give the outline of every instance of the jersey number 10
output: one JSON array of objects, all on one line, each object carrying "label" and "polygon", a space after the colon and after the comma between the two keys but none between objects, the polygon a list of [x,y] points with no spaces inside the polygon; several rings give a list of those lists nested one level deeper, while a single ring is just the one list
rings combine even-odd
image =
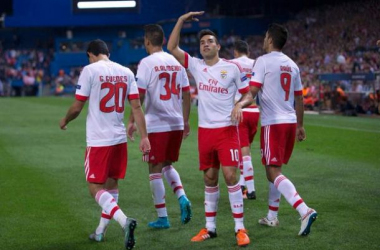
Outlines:
[{"label": "jersey number 10", "polygon": [[[106,95],[101,99],[100,104],[100,110],[105,113],[110,113],[115,111],[118,113],[123,113],[124,111],[125,105],[125,101],[127,89],[127,84],[123,82],[121,82],[113,84],[109,82],[105,82],[101,84],[101,89],[108,89],[108,91]],[[114,97],[114,105],[106,107],[107,103]]]},{"label": "jersey number 10", "polygon": [[161,94],[160,97],[161,100],[167,100],[171,99],[171,95],[177,95],[178,99],[180,94],[179,83],[177,86],[176,81],[177,72],[173,72],[171,76],[171,74],[166,72],[163,72],[159,74],[159,79],[165,79],[164,90],[165,88],[165,95]]}]

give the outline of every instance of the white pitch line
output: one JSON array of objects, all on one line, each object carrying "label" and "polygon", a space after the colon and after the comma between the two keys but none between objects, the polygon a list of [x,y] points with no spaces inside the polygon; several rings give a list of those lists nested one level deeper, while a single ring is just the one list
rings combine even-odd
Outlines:
[{"label": "white pitch line", "polygon": [[380,130],[375,130],[361,129],[345,127],[335,126],[326,125],[316,124],[305,124],[308,126],[315,126],[328,128],[332,128],[348,130],[355,131],[365,132],[376,133],[380,133]]}]

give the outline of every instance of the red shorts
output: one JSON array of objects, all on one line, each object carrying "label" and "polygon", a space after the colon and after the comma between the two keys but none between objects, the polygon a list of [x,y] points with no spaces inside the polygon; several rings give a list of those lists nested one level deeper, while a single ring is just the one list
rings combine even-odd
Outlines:
[{"label": "red shorts", "polygon": [[124,179],[127,167],[127,143],[122,143],[117,145],[98,147],[87,147],[85,155],[85,170],[86,178],[87,182],[94,183],[106,183],[107,178],[120,179]]},{"label": "red shorts", "polygon": [[239,125],[239,136],[240,146],[243,147],[249,147],[251,144],[257,131],[257,127],[260,115],[260,113],[258,112],[243,111],[243,120]]},{"label": "red shorts", "polygon": [[240,144],[239,146],[237,127],[235,126],[228,126],[230,127],[214,128],[216,129],[207,128],[203,128],[199,127],[198,132],[198,145],[200,166],[200,170],[205,170],[209,168],[219,168],[221,163],[222,166],[234,166],[238,167],[239,163],[240,149]]},{"label": "red shorts", "polygon": [[280,124],[268,125],[261,128],[261,146],[262,164],[267,165],[281,166],[283,164],[287,164],[289,160],[292,153],[295,141],[296,135],[296,123],[292,124]]},{"label": "red shorts", "polygon": [[148,136],[151,146],[151,150],[149,154],[149,163],[156,164],[168,161],[174,162],[178,161],[180,149],[182,141],[183,135],[183,130],[176,130],[178,131],[173,131],[153,133],[149,133]]}]

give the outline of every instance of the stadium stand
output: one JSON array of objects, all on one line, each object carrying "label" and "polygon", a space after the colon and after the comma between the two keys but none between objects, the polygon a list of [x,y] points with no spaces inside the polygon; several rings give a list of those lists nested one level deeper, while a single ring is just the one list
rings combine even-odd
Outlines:
[{"label": "stadium stand", "polygon": [[[311,110],[341,112],[345,114],[379,114],[379,88],[380,54],[376,42],[380,33],[380,25],[372,20],[380,20],[380,5],[374,0],[367,0],[320,6],[300,11],[284,24],[292,35],[283,51],[294,59],[301,69],[304,86],[304,99],[306,109]],[[88,60],[82,55],[87,41],[97,37],[99,27],[64,29],[38,29],[44,32],[34,32],[27,29],[9,29],[1,30],[0,51],[0,95],[5,96],[38,95],[51,94],[59,95],[72,93],[81,68]],[[260,18],[236,20],[226,18],[221,21],[219,11],[215,11],[208,16],[208,21],[200,22],[199,27],[189,26],[181,38],[181,45],[194,56],[199,56],[196,30],[201,26],[215,30],[219,34],[222,47],[221,57],[233,58],[232,46],[235,40],[243,38],[249,42],[252,58],[256,58],[264,53],[262,49],[263,35],[267,22]],[[103,35],[111,50],[111,59],[130,67],[135,72],[139,61],[145,54],[140,24],[125,28],[117,27],[108,28]],[[245,31],[224,25],[230,21],[236,27],[244,26],[245,22],[259,23],[258,28]],[[321,78],[321,74],[343,74],[352,77],[347,79]],[[162,24],[165,30],[171,30],[174,21],[167,21]],[[354,79],[353,75],[364,74],[364,78]]]}]

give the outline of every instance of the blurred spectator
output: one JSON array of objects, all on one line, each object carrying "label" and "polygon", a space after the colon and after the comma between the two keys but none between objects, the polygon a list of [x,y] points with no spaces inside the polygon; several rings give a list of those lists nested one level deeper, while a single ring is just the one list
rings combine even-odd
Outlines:
[{"label": "blurred spectator", "polygon": [[35,79],[34,72],[29,70],[27,70],[22,72],[22,79],[24,87],[24,92],[26,96],[36,96],[38,91],[38,85],[36,85],[36,81]]},{"label": "blurred spectator", "polygon": [[[294,19],[284,23],[291,35],[284,49],[284,53],[295,59],[301,71],[303,84],[307,85],[307,91],[316,90],[306,94],[305,103],[308,109],[315,108],[319,101],[319,93],[324,94],[322,108],[339,110],[342,99],[346,94],[342,89],[363,93],[367,96],[375,91],[369,83],[361,82],[341,81],[335,90],[331,91],[331,86],[324,91],[322,90],[323,86],[331,83],[323,83],[318,79],[318,75],[324,73],[361,73],[380,72],[380,55],[379,50],[376,46],[376,41],[380,32],[380,25],[373,20],[380,20],[380,4],[375,0],[349,2],[338,4],[321,6],[299,12]],[[250,44],[251,58],[256,58],[264,53],[262,50],[263,36],[250,36],[244,39]],[[223,37],[220,42],[222,44],[221,57],[233,58],[230,42],[235,38],[232,31],[232,35]]]},{"label": "blurred spectator", "polygon": [[3,83],[3,94],[7,95],[18,96],[26,95],[30,96],[34,96],[38,94],[39,85],[48,84],[46,76],[50,74],[50,63],[52,56],[52,52],[44,50],[24,49],[20,50],[12,49],[0,51],[0,79]]},{"label": "blurred spectator", "polygon": [[0,78],[0,97],[4,96],[4,86],[2,81],[1,80]]}]

